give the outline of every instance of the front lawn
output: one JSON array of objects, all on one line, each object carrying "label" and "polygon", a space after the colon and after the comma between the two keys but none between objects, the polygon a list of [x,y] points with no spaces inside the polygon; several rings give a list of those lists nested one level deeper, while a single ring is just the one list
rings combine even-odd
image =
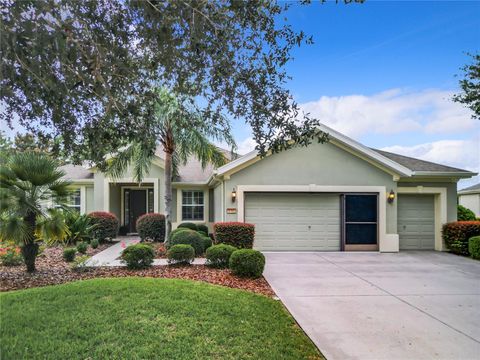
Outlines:
[{"label": "front lawn", "polygon": [[320,353],[296,324],[280,302],[263,296],[244,291],[185,280],[138,278],[97,279],[41,288],[30,289],[0,294],[2,335],[0,340],[2,359],[88,359],[147,359],[151,358],[172,359],[322,359]]}]

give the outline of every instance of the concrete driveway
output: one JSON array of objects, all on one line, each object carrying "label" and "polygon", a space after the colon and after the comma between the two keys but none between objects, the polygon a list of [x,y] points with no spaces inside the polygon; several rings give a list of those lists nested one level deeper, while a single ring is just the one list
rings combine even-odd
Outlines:
[{"label": "concrete driveway", "polygon": [[433,252],[402,252],[394,254],[368,253],[266,253],[267,263],[264,276],[300,325],[329,360],[338,359],[480,359],[480,262],[445,253]]}]

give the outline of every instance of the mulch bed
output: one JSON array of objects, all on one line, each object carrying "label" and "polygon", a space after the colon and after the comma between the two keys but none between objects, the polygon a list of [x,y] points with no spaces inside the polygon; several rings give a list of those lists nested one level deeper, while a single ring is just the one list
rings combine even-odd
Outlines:
[{"label": "mulch bed", "polygon": [[[271,297],[275,295],[272,289],[264,278],[254,279],[245,279],[232,275],[228,269],[215,269],[202,265],[178,266],[155,266],[145,270],[129,270],[125,268],[94,268],[84,272],[77,272],[70,269],[70,265],[64,261],[62,257],[63,249],[59,246],[46,249],[36,262],[37,271],[33,274],[26,273],[24,265],[11,267],[0,266],[0,291],[5,291],[59,284],[79,280],[98,278],[134,276],[160,278],[176,278],[200,281],[250,291]],[[112,244],[103,244],[96,250],[89,248],[87,255],[94,255]]]}]

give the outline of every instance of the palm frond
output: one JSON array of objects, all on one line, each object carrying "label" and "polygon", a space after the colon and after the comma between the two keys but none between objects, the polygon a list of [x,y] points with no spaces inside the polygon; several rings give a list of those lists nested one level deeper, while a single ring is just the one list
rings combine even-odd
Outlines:
[{"label": "palm frond", "polygon": [[10,216],[6,214],[2,214],[0,218],[0,239],[8,241],[12,241],[20,245],[22,245],[33,241],[32,235],[33,231],[29,226],[22,218],[15,216]]},{"label": "palm frond", "polygon": [[35,232],[36,236],[38,240],[42,240],[49,244],[53,243],[58,241],[63,242],[67,239],[70,234],[68,227],[65,222],[63,212],[55,209],[49,209],[46,216],[37,218],[37,226]]},{"label": "palm frond", "polygon": [[107,168],[105,173],[114,179],[120,178],[124,175],[127,170],[130,163],[134,160],[135,152],[135,147],[133,143],[125,148],[120,150],[120,151],[112,156],[107,162]]}]

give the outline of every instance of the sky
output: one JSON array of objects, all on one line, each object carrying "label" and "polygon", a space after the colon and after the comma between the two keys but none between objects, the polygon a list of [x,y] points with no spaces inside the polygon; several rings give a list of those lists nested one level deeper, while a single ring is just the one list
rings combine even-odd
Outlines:
[{"label": "sky", "polygon": [[[463,2],[459,1],[378,1],[368,0],[363,4],[335,4],[334,0],[323,4],[316,2],[309,6],[293,6],[287,14],[289,23],[297,30],[301,30],[314,37],[314,44],[301,46],[293,51],[294,59],[285,67],[293,79],[286,85],[301,107],[326,125],[339,131],[368,146],[465,169],[480,173],[480,121],[471,119],[471,111],[451,100],[452,95],[459,91],[458,80],[462,73],[460,68],[471,60],[466,54],[480,51],[480,1]],[[249,127],[239,121],[234,124],[234,134],[239,146],[239,153],[246,153],[255,147]],[[473,179],[460,181],[459,189],[480,181],[478,176]]]}]

